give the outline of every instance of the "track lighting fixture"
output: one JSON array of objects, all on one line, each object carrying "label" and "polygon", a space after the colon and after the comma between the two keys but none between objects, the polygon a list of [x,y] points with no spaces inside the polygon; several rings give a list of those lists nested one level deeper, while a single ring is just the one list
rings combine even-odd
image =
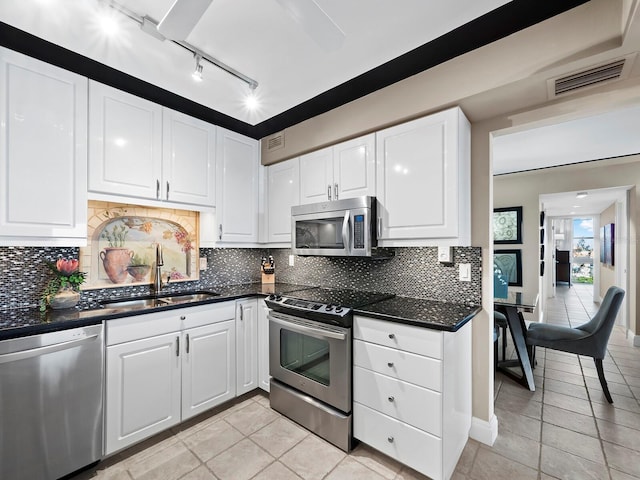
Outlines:
[{"label": "track lighting fixture", "polygon": [[197,82],[202,82],[203,78],[202,74],[203,66],[201,63],[202,58],[200,55],[196,54],[194,55],[195,59],[195,68],[192,74],[192,78]]},{"label": "track lighting fixture", "polygon": [[166,38],[158,29],[158,23],[149,16],[142,16],[129,9],[113,0],[98,0],[100,4],[109,7],[139,24],[142,30],[160,40],[165,40],[170,41],[188,51],[196,57],[196,68],[192,75],[196,81],[202,81],[202,61],[206,61],[247,84],[252,91],[259,85],[257,81],[245,75],[219,60],[211,56],[184,40],[179,40]]}]

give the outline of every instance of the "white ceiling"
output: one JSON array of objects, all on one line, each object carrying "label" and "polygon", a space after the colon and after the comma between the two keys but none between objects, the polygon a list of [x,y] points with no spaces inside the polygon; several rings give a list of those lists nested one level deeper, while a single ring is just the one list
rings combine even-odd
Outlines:
[{"label": "white ceiling", "polygon": [[[121,32],[115,39],[102,36],[96,25],[95,14],[100,2],[96,0],[22,0],[0,2],[0,20],[28,32],[251,125],[264,121],[438,37],[504,4],[510,0],[458,0],[436,1],[412,0],[305,0],[316,4],[346,35],[340,48],[330,51],[319,46],[298,22],[283,8],[278,0],[214,0],[186,40],[191,44],[259,82],[256,94],[260,101],[260,109],[249,111],[243,102],[249,88],[242,82],[205,62],[203,71],[204,81],[198,84],[190,78],[195,64],[190,53],[169,41],[161,41],[142,31],[137,23],[120,14]],[[122,5],[141,16],[147,15],[159,22],[172,5],[173,0],[116,0]]]},{"label": "white ceiling", "polygon": [[[616,187],[614,188],[608,188],[556,193],[540,195],[540,201],[547,217],[586,216],[597,216],[617,201],[623,199],[629,187]],[[583,198],[577,198],[576,194],[585,192],[589,195]]]},{"label": "white ceiling", "polygon": [[638,128],[640,124],[640,104],[626,108],[618,109],[592,116],[566,121],[513,133],[495,136],[492,141],[493,155],[493,175],[503,174],[628,155],[640,153],[640,136]]}]

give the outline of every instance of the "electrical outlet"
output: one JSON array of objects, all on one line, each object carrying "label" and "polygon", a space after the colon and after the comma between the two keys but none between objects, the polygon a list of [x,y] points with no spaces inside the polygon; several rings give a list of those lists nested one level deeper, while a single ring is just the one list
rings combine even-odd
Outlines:
[{"label": "electrical outlet", "polygon": [[459,264],[459,280],[462,281],[471,281],[471,264],[466,263],[464,264]]},{"label": "electrical outlet", "polygon": [[294,266],[295,264],[295,256],[293,255],[289,255],[289,266]]},{"label": "electrical outlet", "polygon": [[202,271],[207,269],[207,257],[200,257],[199,260],[199,269]]}]

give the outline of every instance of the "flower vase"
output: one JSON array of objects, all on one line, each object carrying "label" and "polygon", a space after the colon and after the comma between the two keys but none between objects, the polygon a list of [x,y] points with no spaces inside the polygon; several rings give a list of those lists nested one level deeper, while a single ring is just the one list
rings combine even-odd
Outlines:
[{"label": "flower vase", "polygon": [[57,310],[71,308],[76,306],[80,299],[80,293],[74,290],[70,287],[63,287],[54,295],[49,299],[49,304],[52,309]]},{"label": "flower vase", "polygon": [[134,254],[134,252],[126,248],[120,247],[105,247],[104,249],[100,254],[100,258],[102,259],[104,268],[107,275],[111,282],[117,284],[122,283],[126,280],[128,273],[127,269]]}]

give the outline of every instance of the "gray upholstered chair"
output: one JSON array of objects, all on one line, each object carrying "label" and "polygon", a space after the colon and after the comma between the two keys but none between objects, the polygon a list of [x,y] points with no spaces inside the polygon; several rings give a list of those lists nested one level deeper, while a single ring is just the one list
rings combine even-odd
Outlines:
[{"label": "gray upholstered chair", "polygon": [[605,356],[607,344],[625,293],[621,288],[613,286],[608,289],[599,309],[590,321],[580,326],[573,328],[541,323],[531,323],[527,330],[526,343],[534,349],[537,346],[592,357],[595,363],[599,379],[608,403],[613,403],[604,375],[602,361]]}]

